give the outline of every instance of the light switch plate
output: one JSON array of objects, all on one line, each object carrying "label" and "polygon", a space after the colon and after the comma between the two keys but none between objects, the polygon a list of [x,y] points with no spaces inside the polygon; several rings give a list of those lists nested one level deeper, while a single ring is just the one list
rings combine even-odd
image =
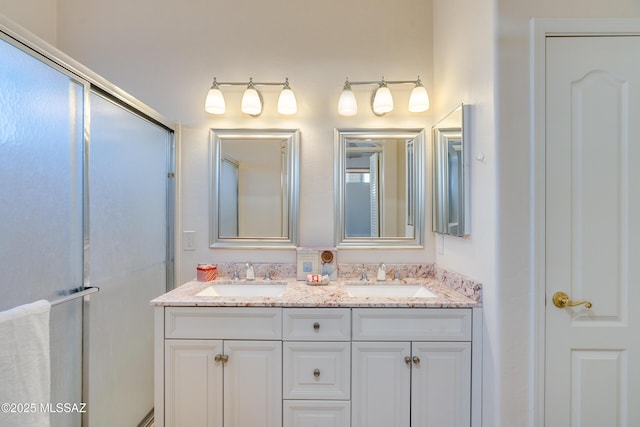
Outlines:
[{"label": "light switch plate", "polygon": [[183,250],[186,251],[194,251],[195,249],[195,231],[183,231]]}]

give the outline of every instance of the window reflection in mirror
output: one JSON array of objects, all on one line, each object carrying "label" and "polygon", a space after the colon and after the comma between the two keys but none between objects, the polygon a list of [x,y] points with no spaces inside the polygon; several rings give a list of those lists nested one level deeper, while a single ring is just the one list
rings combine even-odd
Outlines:
[{"label": "window reflection in mirror", "polygon": [[298,130],[284,130],[212,129],[211,134],[211,173],[212,177],[211,194],[211,246],[261,247],[270,246],[295,246],[297,239],[298,164],[299,134]]},{"label": "window reflection in mirror", "polygon": [[467,123],[469,106],[461,105],[443,119],[433,128],[434,170],[433,231],[442,234],[447,234],[460,237],[467,235],[470,229],[469,212],[468,158],[468,139],[466,135],[468,128]]},{"label": "window reflection in mirror", "polygon": [[418,246],[422,244],[421,229],[423,210],[423,166],[422,157],[424,142],[424,130],[387,129],[385,130],[336,130],[337,163],[336,168],[336,244],[343,247],[354,246]]}]

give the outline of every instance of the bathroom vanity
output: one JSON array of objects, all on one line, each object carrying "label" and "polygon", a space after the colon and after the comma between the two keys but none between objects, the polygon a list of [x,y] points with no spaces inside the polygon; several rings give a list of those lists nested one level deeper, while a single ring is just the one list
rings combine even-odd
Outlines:
[{"label": "bathroom vanity", "polygon": [[155,426],[305,427],[309,426],[346,427],[473,426],[474,412],[479,411],[481,328],[480,304],[433,279],[422,279],[413,283],[409,280],[385,285],[338,281],[325,286],[310,286],[294,280],[235,283],[229,281],[191,282],[153,300],[155,307]]}]

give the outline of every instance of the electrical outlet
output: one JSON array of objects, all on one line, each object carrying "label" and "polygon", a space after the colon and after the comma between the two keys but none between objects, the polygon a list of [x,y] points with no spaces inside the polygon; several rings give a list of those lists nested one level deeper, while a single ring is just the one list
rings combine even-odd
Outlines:
[{"label": "electrical outlet", "polygon": [[183,250],[186,251],[194,251],[195,249],[195,231],[184,231],[183,234]]}]

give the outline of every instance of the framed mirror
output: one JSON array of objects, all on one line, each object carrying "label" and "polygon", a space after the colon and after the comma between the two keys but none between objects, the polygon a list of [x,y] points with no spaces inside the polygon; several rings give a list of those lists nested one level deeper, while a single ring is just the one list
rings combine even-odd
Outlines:
[{"label": "framed mirror", "polygon": [[335,245],[342,248],[357,247],[423,247],[424,200],[424,159],[425,133],[423,129],[335,129],[335,190]]},{"label": "framed mirror", "polygon": [[300,132],[296,129],[210,129],[210,246],[247,248],[270,247],[293,247],[297,246],[298,220],[299,159]]},{"label": "framed mirror", "polygon": [[434,161],[433,176],[433,232],[461,237],[470,234],[469,195],[469,141],[468,134],[469,106],[462,104],[433,127],[433,157]]}]

